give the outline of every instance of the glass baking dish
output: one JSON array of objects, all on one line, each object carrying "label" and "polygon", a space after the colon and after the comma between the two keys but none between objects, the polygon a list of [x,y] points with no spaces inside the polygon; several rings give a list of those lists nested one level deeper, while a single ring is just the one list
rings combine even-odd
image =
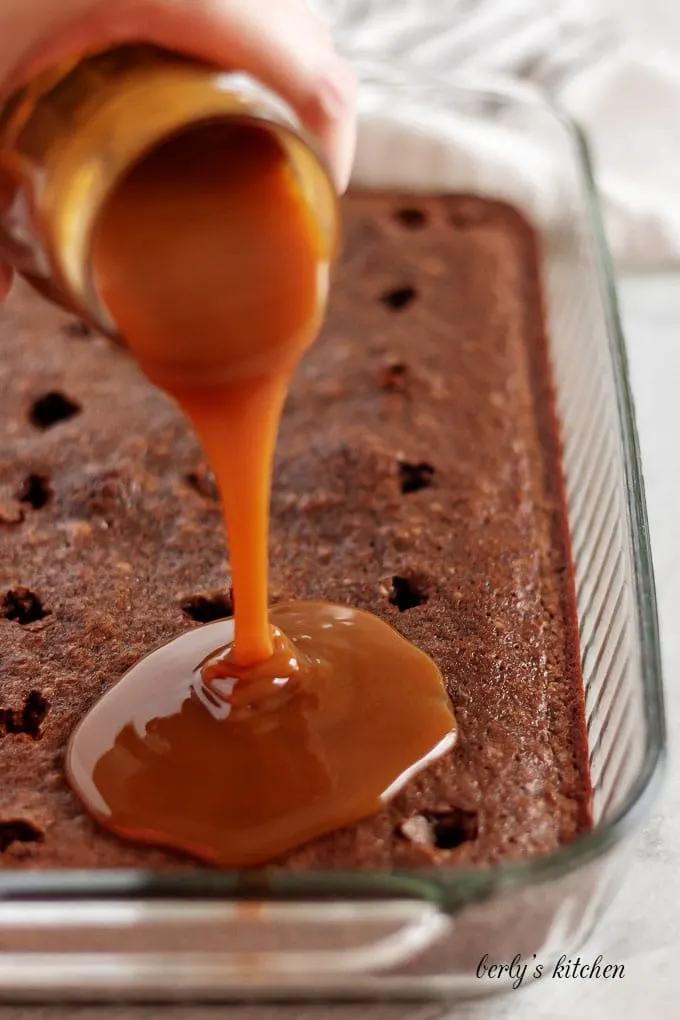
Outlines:
[{"label": "glass baking dish", "polygon": [[532,221],[542,240],[545,307],[562,442],[576,583],[594,801],[594,831],[540,859],[485,868],[389,873],[301,873],[200,871],[179,875],[138,872],[0,872],[0,997],[18,999],[155,999],[471,997],[510,987],[515,978],[483,982],[476,976],[480,959],[506,963],[517,955],[549,964],[583,944],[619,883],[630,836],[647,813],[664,754],[665,733],[654,586],[638,446],[613,282],[586,145],[574,125],[529,88],[461,79],[446,83],[428,82],[402,69],[363,66],[362,115],[355,179],[360,186],[420,192],[464,191],[511,201]]}]

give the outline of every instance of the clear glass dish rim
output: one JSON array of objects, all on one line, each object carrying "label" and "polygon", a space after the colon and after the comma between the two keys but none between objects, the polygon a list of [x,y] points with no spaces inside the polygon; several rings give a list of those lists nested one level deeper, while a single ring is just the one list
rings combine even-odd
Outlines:
[{"label": "clear glass dish rim", "polygon": [[589,146],[581,130],[567,114],[545,96],[524,84],[477,74],[460,73],[446,81],[428,76],[417,67],[372,59],[357,62],[362,85],[390,88],[416,88],[416,100],[434,92],[441,95],[463,93],[472,98],[536,105],[559,122],[570,139],[579,176],[597,269],[597,286],[606,319],[624,462],[627,527],[632,546],[634,597],[638,624],[646,732],[644,762],[628,794],[612,815],[588,832],[544,857],[491,865],[485,868],[417,869],[405,871],[330,871],[290,872],[261,869],[254,871],[216,871],[74,870],[44,871],[0,870],[0,898],[40,900],[135,898],[191,899],[213,897],[272,899],[337,898],[382,899],[394,896],[434,900],[451,909],[537,884],[555,881],[604,856],[635,829],[644,817],[658,789],[666,756],[666,731],[657,605],[641,459],[613,266],[606,239]]}]

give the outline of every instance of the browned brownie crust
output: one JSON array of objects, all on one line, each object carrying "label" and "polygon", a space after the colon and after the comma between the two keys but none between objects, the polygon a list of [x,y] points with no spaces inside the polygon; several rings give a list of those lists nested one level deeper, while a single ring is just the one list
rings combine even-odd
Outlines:
[{"label": "browned brownie crust", "polygon": [[[345,247],[323,336],[297,374],[282,426],[273,498],[271,577],[273,601],[308,598],[350,603],[376,612],[432,656],[444,672],[461,730],[454,751],[413,781],[381,814],[300,848],[277,863],[293,869],[480,864],[547,852],[589,826],[589,779],[573,582],[533,234],[518,214],[505,206],[463,196],[434,199],[356,194],[345,202]],[[63,778],[64,748],[77,719],[141,656],[198,620],[224,615],[228,602],[228,569],[213,482],[193,436],[177,410],[142,378],[130,357],[21,288],[0,313],[0,639],[0,867],[196,867],[183,858],[127,844],[103,832],[86,816]]]}]

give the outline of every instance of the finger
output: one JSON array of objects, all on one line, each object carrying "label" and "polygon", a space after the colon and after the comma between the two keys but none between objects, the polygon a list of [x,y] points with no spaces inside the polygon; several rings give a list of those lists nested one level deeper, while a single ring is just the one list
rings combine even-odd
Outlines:
[{"label": "finger", "polygon": [[351,71],[334,50],[330,37],[301,0],[119,0],[113,5],[102,0],[69,0],[42,25],[42,41],[31,49],[17,73],[22,79],[58,60],[125,42],[147,41],[170,49],[179,50],[226,68],[247,71],[286,100],[318,142],[329,163],[337,187],[344,191],[349,177],[355,146],[356,85]]}]

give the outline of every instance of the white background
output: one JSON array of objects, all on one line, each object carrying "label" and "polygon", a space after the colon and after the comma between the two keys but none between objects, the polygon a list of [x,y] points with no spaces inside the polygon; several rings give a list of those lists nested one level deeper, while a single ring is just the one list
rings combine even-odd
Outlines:
[{"label": "white background", "polygon": [[606,0],[606,5],[612,12],[625,19],[626,24],[643,37],[662,41],[667,45],[680,47],[680,6],[676,0]]}]

